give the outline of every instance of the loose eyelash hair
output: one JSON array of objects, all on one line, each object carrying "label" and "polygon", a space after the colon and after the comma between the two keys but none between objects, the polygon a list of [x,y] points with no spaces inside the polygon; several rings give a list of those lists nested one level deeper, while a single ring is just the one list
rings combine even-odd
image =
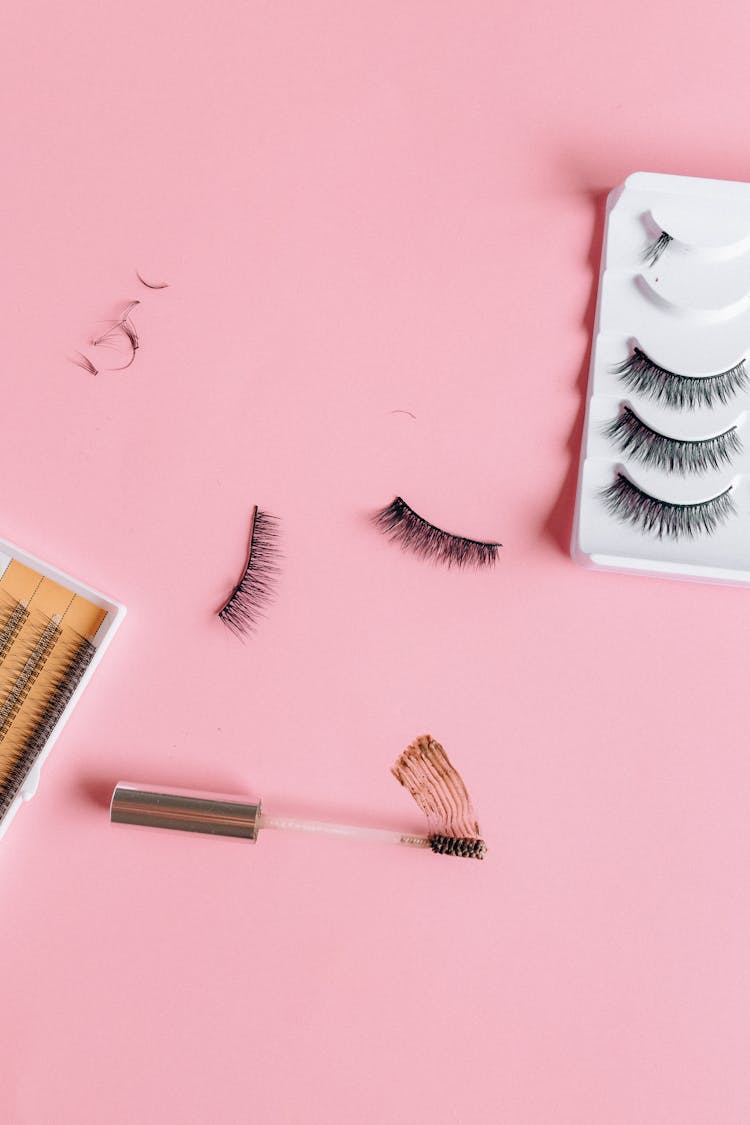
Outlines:
[{"label": "loose eyelash hair", "polygon": [[413,551],[418,557],[458,567],[473,566],[480,567],[491,566],[496,562],[501,544],[492,542],[484,542],[457,536],[442,530],[422,518],[400,497],[396,497],[390,504],[374,514],[373,523],[393,541],[398,543],[403,549]]},{"label": "loose eyelash hair", "polygon": [[686,376],[673,372],[654,363],[640,348],[636,347],[628,358],[613,368],[613,373],[617,374],[630,391],[643,395],[674,409],[693,409],[699,406],[713,407],[718,403],[725,404],[739,392],[748,389],[748,378],[744,359],[728,370],[712,376]]},{"label": "loose eyelash hair", "polygon": [[260,510],[255,506],[252,512],[247,563],[241,578],[222,607],[218,610],[217,615],[236,636],[243,637],[252,632],[264,614],[265,607],[272,597],[279,572],[278,560],[278,520],[273,516]]},{"label": "loose eyelash hair", "polygon": [[136,270],[136,275],[141,283],[146,287],[153,290],[163,289],[169,287],[168,283],[164,282],[156,283],[151,283],[145,280],[141,274]]},{"label": "loose eyelash hair", "polygon": [[654,266],[673,240],[672,236],[663,230],[645,249],[643,255],[644,261],[650,266]]},{"label": "loose eyelash hair", "polygon": [[676,540],[683,538],[693,538],[700,534],[711,534],[732,515],[736,514],[736,508],[731,495],[732,487],[705,502],[693,504],[673,504],[654,497],[640,489],[622,474],[618,473],[613,483],[601,492],[601,496],[609,512],[621,522],[628,523],[647,533],[654,534],[660,539],[665,538]]},{"label": "loose eyelash hair", "polygon": [[690,441],[674,439],[651,429],[628,406],[624,406],[620,415],[605,428],[604,433],[620,451],[635,461],[645,465],[683,474],[696,474],[718,469],[730,464],[734,455],[739,454],[743,447],[736,425],[719,435],[704,440]]}]

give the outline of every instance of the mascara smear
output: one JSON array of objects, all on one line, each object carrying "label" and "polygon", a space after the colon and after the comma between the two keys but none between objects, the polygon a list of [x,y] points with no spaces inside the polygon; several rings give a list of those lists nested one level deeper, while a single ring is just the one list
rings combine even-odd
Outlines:
[{"label": "mascara smear", "polygon": [[115,786],[110,807],[110,822],[243,838],[255,843],[262,828],[318,835],[327,835],[431,850],[436,854],[483,860],[486,850],[464,782],[449,760],[442,746],[428,734],[415,740],[398,759],[392,773],[408,791],[426,816],[429,828],[425,835],[271,815],[263,812],[261,802],[179,789],[158,789],[121,781]]}]

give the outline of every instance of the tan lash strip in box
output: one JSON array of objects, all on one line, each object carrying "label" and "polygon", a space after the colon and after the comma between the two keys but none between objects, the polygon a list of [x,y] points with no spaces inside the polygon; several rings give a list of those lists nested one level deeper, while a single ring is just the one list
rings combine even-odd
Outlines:
[{"label": "tan lash strip in box", "polygon": [[35,794],[42,765],[82,691],[125,614],[125,608],[8,543],[0,539],[0,839],[22,803]]}]

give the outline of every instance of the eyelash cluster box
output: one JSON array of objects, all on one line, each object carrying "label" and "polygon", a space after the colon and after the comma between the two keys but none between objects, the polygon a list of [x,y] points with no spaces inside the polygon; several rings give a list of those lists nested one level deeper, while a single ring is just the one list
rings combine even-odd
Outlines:
[{"label": "eyelash cluster box", "polygon": [[[750,388],[744,367],[750,346],[750,184],[638,172],[609,194],[608,201],[572,543],[572,558],[588,568],[750,586]],[[693,472],[675,469],[673,454],[678,447],[694,458],[731,430],[732,454]],[[642,425],[640,453],[619,447],[607,430],[623,414],[631,424]],[[628,380],[619,368],[644,356],[646,369],[640,380]],[[661,393],[664,381],[689,389],[680,396]],[[648,452],[660,435],[670,438],[657,457]],[[622,485],[615,512],[605,495]],[[715,522],[706,515],[724,504],[725,514]],[[710,376],[718,393],[702,394]]]},{"label": "eyelash cluster box", "polygon": [[126,608],[7,542],[0,539],[0,839],[24,802],[36,793],[43,764],[125,615]]}]

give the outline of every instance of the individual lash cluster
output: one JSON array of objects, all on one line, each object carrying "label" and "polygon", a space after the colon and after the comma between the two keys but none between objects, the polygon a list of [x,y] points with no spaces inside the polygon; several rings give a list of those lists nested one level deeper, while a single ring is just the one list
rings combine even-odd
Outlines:
[{"label": "individual lash cluster", "polygon": [[63,633],[58,616],[48,617],[38,612],[32,615],[27,605],[3,595],[0,601],[0,823],[9,811],[25,783],[96,651],[90,641],[68,629]]}]

